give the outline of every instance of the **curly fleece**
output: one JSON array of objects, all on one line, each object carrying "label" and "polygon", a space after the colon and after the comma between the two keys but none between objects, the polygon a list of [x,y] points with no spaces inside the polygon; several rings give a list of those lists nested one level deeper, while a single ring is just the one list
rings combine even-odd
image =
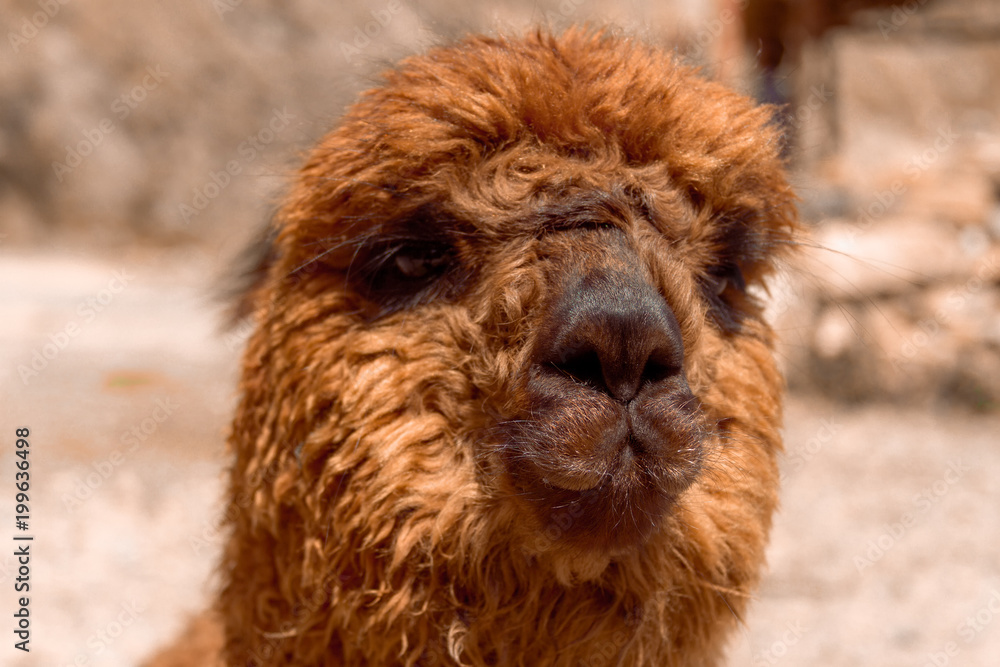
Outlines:
[{"label": "curly fleece", "polygon": [[[249,298],[258,322],[245,352],[240,402],[232,428],[228,528],[217,614],[224,628],[223,660],[230,665],[611,665],[704,666],[720,664],[727,633],[737,625],[759,578],[777,490],[782,382],[772,357],[772,337],[756,296],[795,233],[797,222],[771,112],[680,65],[669,54],[610,31],[572,29],[558,36],[539,31],[522,38],[475,37],[404,60],[348,110],[341,123],[310,152],[276,218],[270,265]],[[694,428],[704,439],[705,459],[696,479],[641,542],[619,550],[564,540],[589,513],[583,504],[543,517],[529,510],[503,466],[503,424],[532,415],[522,382],[562,257],[574,257],[573,236],[557,233],[574,206],[600,208],[642,265],[642,271],[673,311],[684,340],[684,374],[699,405]],[[415,237],[428,244],[446,239],[452,269],[437,281],[394,284],[378,263]],[[718,281],[736,266],[740,280]]]}]

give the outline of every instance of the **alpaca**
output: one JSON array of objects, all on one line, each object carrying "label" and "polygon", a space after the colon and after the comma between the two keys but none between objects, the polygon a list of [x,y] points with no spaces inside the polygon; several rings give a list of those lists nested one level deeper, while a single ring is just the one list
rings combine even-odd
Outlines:
[{"label": "alpaca", "polygon": [[763,318],[764,281],[792,245],[798,222],[770,110],[703,78],[657,49],[607,30],[571,29],[559,36],[540,31],[521,38],[475,37],[404,60],[358,101],[309,155],[276,217],[256,282],[246,296],[257,322],[244,356],[241,395],[230,440],[233,455],[220,598],[199,634],[220,645],[217,660],[230,665],[609,665],[706,666],[721,664],[727,634],[740,622],[760,575],[772,513],[777,502],[782,380],[772,356],[773,333]]}]

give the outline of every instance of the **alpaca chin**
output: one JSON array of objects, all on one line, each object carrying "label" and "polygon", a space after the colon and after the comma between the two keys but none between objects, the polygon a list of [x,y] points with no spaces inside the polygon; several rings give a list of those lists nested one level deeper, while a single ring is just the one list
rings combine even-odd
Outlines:
[{"label": "alpaca chin", "polygon": [[564,586],[574,586],[584,582],[594,581],[600,578],[613,559],[610,554],[588,553],[549,554],[547,565],[551,570],[557,581]]}]

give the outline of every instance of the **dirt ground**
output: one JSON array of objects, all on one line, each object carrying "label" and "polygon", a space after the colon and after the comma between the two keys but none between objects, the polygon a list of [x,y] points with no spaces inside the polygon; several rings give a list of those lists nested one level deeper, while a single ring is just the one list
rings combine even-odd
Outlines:
[{"label": "dirt ground", "polygon": [[[132,251],[97,258],[67,251],[27,254],[0,248],[0,497],[0,586],[1,664],[15,666],[134,665],[179,631],[187,614],[202,607],[212,586],[212,566],[219,544],[217,529],[224,432],[233,403],[240,339],[220,332],[220,310],[208,290],[220,258],[196,252]],[[784,506],[776,521],[770,553],[770,572],[742,632],[733,641],[728,665],[900,666],[996,665],[1000,642],[1000,417],[875,405],[853,408],[793,395],[787,410]],[[14,649],[11,631],[17,602],[14,534],[30,535],[30,654]],[[31,499],[29,531],[14,529],[15,428],[30,428]]]}]

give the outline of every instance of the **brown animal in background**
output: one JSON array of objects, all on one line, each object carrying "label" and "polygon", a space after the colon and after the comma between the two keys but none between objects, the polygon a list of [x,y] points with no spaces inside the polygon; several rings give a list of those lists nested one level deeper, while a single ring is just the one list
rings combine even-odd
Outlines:
[{"label": "brown animal in background", "polygon": [[757,582],[777,495],[781,380],[772,357],[772,332],[762,318],[761,287],[796,230],[796,215],[770,114],[653,48],[610,32],[573,29],[558,37],[541,32],[522,39],[476,37],[404,61],[348,111],[341,124],[312,151],[277,218],[270,263],[251,297],[258,323],[243,360],[242,398],[231,435],[230,528],[217,611],[223,623],[225,663],[233,665],[715,665]]}]

